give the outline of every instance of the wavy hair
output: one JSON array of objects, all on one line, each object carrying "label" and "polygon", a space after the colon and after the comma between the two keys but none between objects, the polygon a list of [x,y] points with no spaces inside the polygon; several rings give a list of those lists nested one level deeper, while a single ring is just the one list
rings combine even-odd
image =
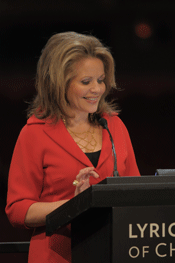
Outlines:
[{"label": "wavy hair", "polygon": [[115,69],[114,60],[108,48],[103,45],[96,37],[89,35],[81,34],[74,32],[65,32],[63,33],[59,33],[54,35],[49,39],[41,53],[37,66],[36,83],[36,89],[37,93],[28,109],[28,117],[34,114],[37,118],[41,119],[48,118],[56,122],[63,116],[66,118],[71,116],[67,106],[68,102],[66,98],[67,89],[72,78],[76,75],[75,69],[75,64],[82,59],[89,58],[97,58],[103,61],[105,73],[105,82],[106,88],[105,92],[101,98],[96,113],[100,115],[107,112],[109,114],[113,112],[115,108],[114,104],[106,101],[106,97],[111,91],[111,90],[116,88],[115,77]]}]

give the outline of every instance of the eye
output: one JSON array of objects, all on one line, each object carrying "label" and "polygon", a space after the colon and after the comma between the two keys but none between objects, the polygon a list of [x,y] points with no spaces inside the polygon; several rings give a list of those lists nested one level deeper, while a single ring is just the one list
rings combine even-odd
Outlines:
[{"label": "eye", "polygon": [[99,79],[96,81],[100,84],[103,83],[105,79],[103,78],[104,79]]},{"label": "eye", "polygon": [[83,80],[80,82],[84,85],[87,85],[91,82],[88,80]]}]

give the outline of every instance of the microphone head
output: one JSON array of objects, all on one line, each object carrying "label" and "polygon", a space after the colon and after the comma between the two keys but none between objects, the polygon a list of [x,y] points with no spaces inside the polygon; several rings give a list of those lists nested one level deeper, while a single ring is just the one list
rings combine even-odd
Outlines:
[{"label": "microphone head", "polygon": [[105,129],[108,129],[107,120],[105,118],[101,118],[99,119],[98,120],[99,124]]}]

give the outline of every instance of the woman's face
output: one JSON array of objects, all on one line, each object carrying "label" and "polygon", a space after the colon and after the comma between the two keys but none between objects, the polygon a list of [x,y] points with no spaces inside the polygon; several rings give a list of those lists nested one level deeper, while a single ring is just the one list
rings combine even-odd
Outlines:
[{"label": "woman's face", "polygon": [[105,76],[104,67],[103,63],[100,59],[96,58],[87,58],[81,60],[75,64],[75,69],[74,69],[76,74],[75,76],[71,81],[68,87],[67,94],[67,98],[70,107],[75,116],[79,115],[84,116],[88,116],[89,113],[93,113],[97,111],[98,105],[101,98],[101,97],[105,91],[106,87],[104,82]]}]

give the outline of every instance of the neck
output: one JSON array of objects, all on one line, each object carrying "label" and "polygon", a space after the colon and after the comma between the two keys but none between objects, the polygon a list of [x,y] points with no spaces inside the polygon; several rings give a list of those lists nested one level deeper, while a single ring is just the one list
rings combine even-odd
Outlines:
[{"label": "neck", "polygon": [[71,127],[73,127],[82,125],[87,124],[89,123],[88,116],[88,115],[84,116],[75,116],[74,118],[70,118],[66,120],[67,125]]}]

